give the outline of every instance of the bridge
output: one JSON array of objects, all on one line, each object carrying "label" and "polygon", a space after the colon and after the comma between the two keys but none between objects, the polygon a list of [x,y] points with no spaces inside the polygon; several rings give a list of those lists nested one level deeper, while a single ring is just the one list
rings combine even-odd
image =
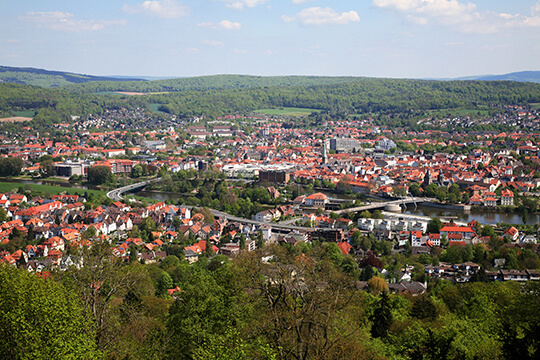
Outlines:
[{"label": "bridge", "polygon": [[[289,231],[293,230],[300,231],[300,230],[307,231],[314,231],[322,229],[305,227],[300,226],[283,224],[262,222],[254,220],[237,217],[215,209],[209,209],[214,216],[224,218],[233,222],[239,222],[244,224],[261,226],[262,225],[270,226],[273,230],[282,231]],[[122,194],[133,190],[142,188],[151,183],[157,182],[161,180],[161,178],[157,178],[129,185],[109,191],[106,195],[108,197],[115,201],[119,201],[123,199]],[[183,207],[189,208],[193,208],[193,206],[183,205]]]},{"label": "bridge", "polygon": [[144,187],[151,183],[158,182],[162,179],[160,178],[154,178],[156,179],[152,179],[137,183],[129,185],[109,191],[106,195],[108,197],[115,201],[119,201],[123,199],[122,194],[132,191],[136,189],[139,189]]},{"label": "bridge", "polygon": [[239,222],[243,224],[262,226],[267,226],[271,227],[274,232],[274,230],[293,231],[308,231],[310,232],[315,231],[319,231],[332,230],[330,229],[318,228],[314,228],[292,225],[276,223],[260,222],[260,221],[243,218],[237,217],[218,210],[210,209],[212,214],[217,217],[225,218],[229,221],[235,222]]},{"label": "bridge", "polygon": [[[230,221],[237,222],[244,224],[262,226],[270,226],[273,230],[282,231],[327,231],[332,229],[303,227],[290,224],[270,223],[237,217],[215,209],[209,209],[214,216],[224,218]],[[358,207],[335,211],[335,213],[340,214],[351,212],[360,212],[366,210],[370,210],[382,208],[388,208],[390,206],[398,206],[412,203],[416,204],[433,200],[434,199],[425,198],[415,199],[411,197],[401,199],[388,202],[374,203]],[[140,188],[142,188],[151,183],[157,182],[161,180],[160,178],[153,179],[125,186],[108,192],[106,196],[117,202],[118,201],[122,200],[122,194]],[[192,206],[185,206],[183,207],[192,208]]]},{"label": "bridge", "polygon": [[342,214],[350,212],[359,212],[367,210],[381,209],[382,208],[391,211],[399,211],[401,205],[414,204],[416,205],[420,203],[433,201],[435,199],[427,198],[418,198],[409,197],[387,202],[373,203],[357,207],[340,210],[334,212],[338,214]]}]

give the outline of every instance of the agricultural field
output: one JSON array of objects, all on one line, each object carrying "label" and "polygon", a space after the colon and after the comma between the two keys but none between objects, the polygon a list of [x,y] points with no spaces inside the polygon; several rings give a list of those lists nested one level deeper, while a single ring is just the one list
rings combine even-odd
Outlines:
[{"label": "agricultural field", "polygon": [[270,115],[287,116],[307,116],[314,112],[321,112],[321,110],[305,108],[287,107],[283,107],[276,109],[262,109],[256,110],[253,112]]},{"label": "agricultural field", "polygon": [[33,118],[26,117],[14,116],[16,117],[12,117],[0,118],[0,122],[20,122],[31,121],[32,119]]},{"label": "agricultural field", "polygon": [[[27,110],[23,111],[12,111],[4,113],[0,116],[0,122],[18,122],[31,121],[36,114],[36,112],[32,110]],[[10,116],[10,115],[14,115],[15,116]]]}]

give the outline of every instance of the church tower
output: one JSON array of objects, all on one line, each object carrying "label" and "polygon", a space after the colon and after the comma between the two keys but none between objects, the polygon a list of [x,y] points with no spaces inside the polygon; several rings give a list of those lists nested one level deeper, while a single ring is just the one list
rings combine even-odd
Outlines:
[{"label": "church tower", "polygon": [[424,189],[433,182],[433,180],[430,172],[428,168],[425,175],[423,182],[421,186]]},{"label": "church tower", "polygon": [[437,181],[439,186],[443,186],[445,178],[444,174],[443,173],[442,169],[441,169],[438,175]]}]

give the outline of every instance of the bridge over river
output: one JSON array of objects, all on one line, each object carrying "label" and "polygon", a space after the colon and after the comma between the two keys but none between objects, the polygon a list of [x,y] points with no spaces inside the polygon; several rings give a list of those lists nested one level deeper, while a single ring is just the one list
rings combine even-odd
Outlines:
[{"label": "bridge over river", "polygon": [[[278,231],[327,231],[333,229],[314,228],[299,226],[290,224],[270,223],[237,217],[215,209],[210,209],[210,210],[214,216],[225,218],[230,221],[239,222],[243,224],[263,226],[269,226]],[[401,211],[400,205],[416,204],[433,201],[433,199],[427,198],[416,198],[409,197],[393,201],[374,203],[358,207],[335,211],[335,213],[341,214],[349,212],[360,212],[365,210],[384,209],[391,211]],[[106,195],[113,200],[118,201],[122,200],[122,194],[138,189],[142,188],[151,183],[158,182],[162,179],[160,178],[153,179],[133,184],[109,191]],[[191,208],[191,206],[185,206],[183,207]]]},{"label": "bridge over river", "polygon": [[[214,216],[224,218],[230,221],[249,225],[268,226],[272,227],[273,230],[282,231],[293,231],[291,230],[300,231],[309,231],[326,230],[324,229],[305,227],[293,225],[274,223],[269,223],[237,217],[215,209],[209,209]],[[123,199],[122,194],[132,191],[136,189],[140,189],[151,183],[158,182],[162,179],[160,178],[153,179],[126,186],[112,190],[107,193],[107,197],[108,197],[115,201],[119,201]],[[183,205],[183,207],[190,208],[194,208],[191,206]]]},{"label": "bridge over river", "polygon": [[338,214],[342,214],[352,212],[359,212],[367,210],[384,209],[388,211],[392,211],[397,212],[401,210],[401,205],[405,206],[408,204],[413,204],[417,205],[426,202],[432,202],[436,199],[428,198],[418,198],[408,197],[392,201],[372,203],[358,207],[351,208],[335,211],[334,212]]}]

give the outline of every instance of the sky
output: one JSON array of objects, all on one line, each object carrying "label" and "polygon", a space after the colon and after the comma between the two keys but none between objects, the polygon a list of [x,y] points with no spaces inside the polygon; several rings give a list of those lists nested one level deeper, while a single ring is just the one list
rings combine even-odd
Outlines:
[{"label": "sky", "polygon": [[460,0],[146,0],[0,0],[0,66],[32,67],[94,75],[177,77],[220,74],[361,76],[395,78],[451,78],[474,75],[499,74],[528,70],[540,70],[540,0],[474,0],[470,2]]}]

